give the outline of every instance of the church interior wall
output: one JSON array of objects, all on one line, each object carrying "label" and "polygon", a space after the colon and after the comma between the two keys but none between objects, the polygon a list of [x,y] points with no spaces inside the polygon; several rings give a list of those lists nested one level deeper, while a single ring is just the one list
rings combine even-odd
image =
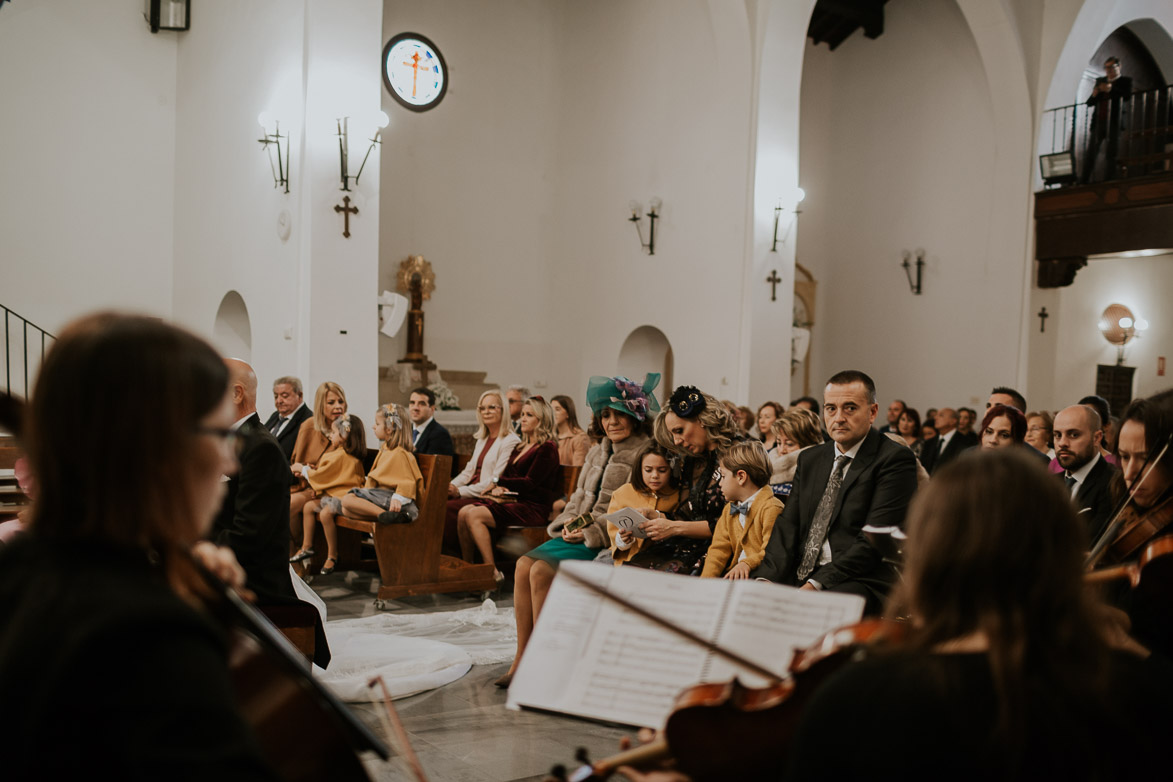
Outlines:
[{"label": "church interior wall", "polygon": [[1152,257],[1096,259],[1079,271],[1073,285],[1057,290],[1058,308],[1048,307],[1048,311],[1062,313],[1058,323],[1047,318],[1045,334],[1049,336],[1051,350],[1039,353],[1039,359],[1056,380],[1048,408],[1059,409],[1094,391],[1097,364],[1116,364],[1117,350],[1105,340],[1098,327],[1102,312],[1109,304],[1118,303],[1128,306],[1136,316],[1149,321],[1149,329],[1126,346],[1124,363],[1135,368],[1133,398],[1144,397],[1173,386],[1168,368],[1163,376],[1158,375],[1158,357],[1168,357],[1173,340],[1173,325],[1168,316],[1168,293],[1173,290],[1173,254]]},{"label": "church interior wall", "polygon": [[[562,98],[558,82],[557,53],[561,4],[513,0],[497,3],[387,1],[384,8],[383,41],[400,32],[415,32],[430,38],[443,52],[451,77],[444,101],[429,112],[415,113],[400,107],[384,89],[383,106],[391,121],[384,134],[380,228],[380,287],[395,291],[398,264],[409,255],[424,255],[436,273],[436,292],[425,304],[425,352],[442,370],[487,371],[487,381],[505,386],[516,383],[562,392],[562,381],[552,364],[560,350],[558,326],[575,291],[557,278],[558,257],[568,243],[582,240],[578,235],[559,235],[556,219],[555,125]],[[398,338],[379,337],[380,364],[390,365],[403,356],[406,345],[402,330]],[[476,401],[461,399],[462,406],[471,407]]]},{"label": "church interior wall", "polygon": [[103,307],[133,309],[168,318],[171,314],[175,131],[176,39],[145,34],[141,2],[130,0],[98,4],[81,0],[55,0],[48,2],[6,4],[0,15],[0,132],[0,216],[0,303],[54,333],[80,313]]},{"label": "church interior wall", "polygon": [[[964,16],[955,4],[923,1],[886,6],[884,35],[876,41],[853,35],[833,53],[819,52],[804,66],[800,183],[813,195],[800,218],[797,261],[811,269],[819,283],[811,362],[814,391],[833,372],[853,366],[873,374],[882,398],[902,397],[915,407],[976,404],[991,384],[1016,381],[1025,255],[1025,216],[1010,224],[992,204],[1002,196],[995,175],[1001,151],[995,137],[996,118],[981,58]],[[926,250],[922,296],[913,295],[900,265],[904,251]],[[999,234],[1018,229],[1023,244],[1012,253],[1004,253]],[[819,138],[808,157],[807,139]],[[1025,171],[1018,188],[1025,193]]]},{"label": "church interior wall", "polygon": [[[299,206],[301,194],[311,181],[304,170],[304,86],[302,81],[304,17],[277,0],[262,0],[242,8],[227,2],[204,2],[193,16],[193,27],[179,38],[176,122],[175,320],[200,333],[209,334],[218,305],[228,289],[237,291],[249,311],[253,332],[253,365],[264,390],[273,377],[302,373],[297,354],[300,293],[300,240],[306,229]],[[264,134],[257,118],[264,111],[280,122],[284,149],[292,147],[290,193],[274,186],[268,155],[257,141]],[[283,209],[290,213],[290,238],[283,242],[277,232],[277,216]],[[271,403],[263,393],[260,406],[267,410]]]},{"label": "church interior wall", "polygon": [[[729,61],[722,47],[749,45],[743,20],[740,40],[728,41],[738,27],[721,24],[723,14],[746,15],[736,4],[714,9],[707,4],[599,2],[589,4],[509,3],[469,8],[464,3],[387,3],[384,35],[411,29],[433,38],[445,53],[452,75],[450,92],[438,108],[412,118],[391,110],[396,149],[384,157],[382,280],[387,284],[398,260],[410,253],[424,254],[437,269],[437,294],[426,305],[428,356],[445,368],[488,370],[490,380],[539,384],[580,397],[589,375],[615,372],[623,340],[636,326],[651,325],[666,333],[674,349],[676,379],[729,395],[737,382],[749,158],[749,59],[740,60],[731,73],[713,65]],[[663,200],[654,256],[642,252],[628,206],[635,199],[646,207],[653,196]]]}]

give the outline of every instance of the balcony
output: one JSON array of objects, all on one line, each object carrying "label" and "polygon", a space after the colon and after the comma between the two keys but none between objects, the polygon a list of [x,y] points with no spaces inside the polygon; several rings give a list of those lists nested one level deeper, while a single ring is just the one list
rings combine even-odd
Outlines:
[{"label": "balcony", "polygon": [[1173,85],[1120,98],[1101,100],[1097,105],[1077,104],[1050,110],[1044,115],[1043,134],[1050,139],[1050,149],[1040,156],[1045,188],[1035,194],[1037,284],[1044,289],[1070,285],[1077,271],[1097,256],[1148,254],[1173,248]]}]

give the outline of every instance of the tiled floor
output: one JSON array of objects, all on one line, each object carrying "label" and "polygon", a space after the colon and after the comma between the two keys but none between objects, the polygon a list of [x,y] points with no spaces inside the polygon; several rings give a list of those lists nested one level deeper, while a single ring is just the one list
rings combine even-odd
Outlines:
[{"label": "tiled floor", "polygon": [[[508,665],[474,666],[466,676],[439,689],[395,701],[395,705],[430,782],[483,782],[513,780],[541,780],[555,763],[573,767],[576,748],[585,747],[593,760],[616,753],[620,737],[634,733],[631,729],[543,713],[511,711],[505,708],[506,693],[491,683],[507,670]],[[376,610],[373,605],[377,581],[366,574],[341,573],[326,577],[317,577],[311,585],[327,603],[330,620],[372,615]],[[438,596],[414,597],[387,603],[386,611],[427,612],[476,606],[476,596]],[[388,764],[373,758],[366,764],[371,777],[378,782],[415,781],[404,759],[395,756]],[[355,705],[354,710],[381,736],[383,732],[373,706]],[[501,608],[513,605],[507,586],[495,599]]]}]

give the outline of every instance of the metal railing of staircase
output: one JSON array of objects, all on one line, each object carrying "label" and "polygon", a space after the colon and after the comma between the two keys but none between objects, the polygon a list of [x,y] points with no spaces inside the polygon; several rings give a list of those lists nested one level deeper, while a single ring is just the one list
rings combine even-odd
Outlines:
[{"label": "metal railing of staircase", "polygon": [[[56,338],[54,335],[1,304],[0,308],[4,314],[4,354],[5,380],[4,391],[28,398],[30,390],[30,335],[32,339],[33,357],[39,366],[47,349]],[[13,386],[14,368],[22,386],[18,389]],[[14,362],[13,339],[18,339],[18,355]]]}]

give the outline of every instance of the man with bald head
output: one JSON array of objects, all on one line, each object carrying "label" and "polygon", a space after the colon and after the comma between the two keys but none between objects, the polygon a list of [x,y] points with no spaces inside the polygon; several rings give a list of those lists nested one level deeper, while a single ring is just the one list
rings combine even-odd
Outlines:
[{"label": "man with bald head", "polygon": [[930,475],[957,457],[963,451],[976,445],[976,435],[968,436],[960,434],[957,430],[959,419],[957,412],[953,408],[943,407],[936,412],[934,424],[939,435],[926,441],[921,452],[921,464]]},{"label": "man with bald head", "polygon": [[1091,406],[1079,404],[1068,407],[1058,413],[1054,420],[1054,444],[1057,461],[1064,471],[1061,476],[1069,490],[1082,519],[1086,523],[1090,540],[1093,544],[1107,523],[1113,506],[1109,485],[1118,468],[1102,457],[1100,450],[1103,435],[1100,414]]},{"label": "man with bald head", "polygon": [[249,364],[236,359],[225,359],[230,375],[230,391],[237,418],[231,428],[236,434],[239,469],[229,480],[225,499],[212,531],[212,538],[217,544],[230,547],[247,575],[246,587],[256,593],[258,604],[284,603],[296,598],[289,572],[289,463],[276,439],[261,423],[256,411],[257,379]]}]

